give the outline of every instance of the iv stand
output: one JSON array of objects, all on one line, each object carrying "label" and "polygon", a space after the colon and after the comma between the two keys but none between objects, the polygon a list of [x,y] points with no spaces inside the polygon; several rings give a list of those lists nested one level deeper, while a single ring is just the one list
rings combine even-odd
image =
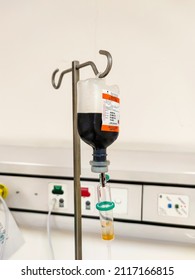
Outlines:
[{"label": "iv stand", "polygon": [[79,69],[83,68],[87,66],[91,66],[93,71],[94,71],[95,75],[99,75],[99,78],[102,78],[108,75],[112,67],[112,57],[110,53],[104,50],[100,50],[99,53],[107,57],[107,66],[104,72],[99,74],[98,70],[95,64],[91,61],[86,62],[79,65],[79,61],[72,61],[72,67],[66,70],[61,73],[57,85],[55,82],[56,75],[59,71],[59,69],[55,70],[52,75],[52,84],[55,89],[59,89],[61,85],[63,77],[66,73],[72,72],[72,99],[73,121],[73,163],[74,185],[74,214],[75,212],[74,221],[75,243],[75,260],[82,260],[82,227],[81,220],[82,216],[81,211],[81,200],[80,179],[81,171],[80,148],[80,138],[77,129],[77,83],[79,80]]}]

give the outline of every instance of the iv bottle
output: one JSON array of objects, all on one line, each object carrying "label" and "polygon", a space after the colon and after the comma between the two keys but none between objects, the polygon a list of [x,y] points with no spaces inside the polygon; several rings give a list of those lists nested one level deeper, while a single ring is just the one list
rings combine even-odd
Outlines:
[{"label": "iv bottle", "polygon": [[93,159],[90,163],[92,167],[92,172],[100,173],[109,171],[107,167],[109,163],[106,159],[106,151],[107,147],[113,143],[117,139],[119,132],[119,105],[120,101],[118,95],[119,97],[119,90],[117,85],[110,86],[106,85],[104,79],[97,78],[93,78],[82,81],[79,81],[77,85],[78,89],[78,106],[77,110],[78,124],[78,131],[80,136],[82,140],[93,148]]},{"label": "iv bottle", "polygon": [[110,187],[108,183],[105,183],[105,186],[102,186],[100,183],[97,188],[98,202],[96,205],[96,209],[99,210],[100,219],[101,229],[101,235],[103,240],[113,240],[114,238],[114,233],[113,214],[113,210],[115,206],[114,202],[111,200],[111,196]]}]

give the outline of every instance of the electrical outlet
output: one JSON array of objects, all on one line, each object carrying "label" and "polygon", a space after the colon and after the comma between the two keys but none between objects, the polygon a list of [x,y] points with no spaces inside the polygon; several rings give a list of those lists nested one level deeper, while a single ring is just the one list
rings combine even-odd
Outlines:
[{"label": "electrical outlet", "polygon": [[68,188],[66,184],[62,183],[49,183],[48,188],[48,201],[49,205],[51,204],[53,199],[56,199],[56,201],[53,208],[53,211],[62,212],[64,212],[64,210],[68,209]]}]

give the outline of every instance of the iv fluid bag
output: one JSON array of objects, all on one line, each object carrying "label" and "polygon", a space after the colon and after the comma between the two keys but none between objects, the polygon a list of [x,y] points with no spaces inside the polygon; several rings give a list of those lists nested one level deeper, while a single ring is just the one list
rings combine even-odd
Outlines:
[{"label": "iv fluid bag", "polygon": [[119,131],[119,107],[120,103],[119,96],[119,90],[117,85],[113,85],[109,86],[105,84],[105,80],[98,78],[86,79],[88,80],[79,81],[77,85],[78,89],[78,130],[80,136],[83,141],[92,146],[94,150],[105,149],[110,145],[117,139]]}]

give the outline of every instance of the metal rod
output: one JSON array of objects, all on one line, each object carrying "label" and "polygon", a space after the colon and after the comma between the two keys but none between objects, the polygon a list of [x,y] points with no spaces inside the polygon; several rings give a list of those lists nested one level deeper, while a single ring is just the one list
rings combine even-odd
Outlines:
[{"label": "metal rod", "polygon": [[95,64],[91,61],[89,61],[84,63],[83,63],[79,65],[78,64],[78,69],[88,66],[91,66],[96,76],[98,73],[99,73],[97,68]]},{"label": "metal rod", "polygon": [[68,68],[70,69],[65,70],[61,73],[57,84],[55,84],[55,79],[56,75],[59,71],[59,69],[57,69],[53,72],[52,77],[52,84],[55,89],[56,89],[60,88],[62,80],[64,75],[72,71],[72,68]]},{"label": "metal rod", "polygon": [[79,62],[77,61],[73,61],[72,64],[72,99],[73,121],[73,152],[74,180],[74,212],[75,216],[74,217],[74,228],[75,228],[74,232],[75,236],[75,259],[77,260],[81,260],[82,258],[82,228],[81,201],[80,179],[81,170],[80,161],[80,138],[78,134],[77,125],[77,83],[79,80],[79,72],[78,68]]},{"label": "metal rod", "polygon": [[107,66],[104,72],[99,75],[99,78],[105,78],[103,77],[107,76],[110,71],[112,67],[112,58],[111,54],[107,51],[103,50],[100,50],[99,53],[106,56],[107,58]]}]

